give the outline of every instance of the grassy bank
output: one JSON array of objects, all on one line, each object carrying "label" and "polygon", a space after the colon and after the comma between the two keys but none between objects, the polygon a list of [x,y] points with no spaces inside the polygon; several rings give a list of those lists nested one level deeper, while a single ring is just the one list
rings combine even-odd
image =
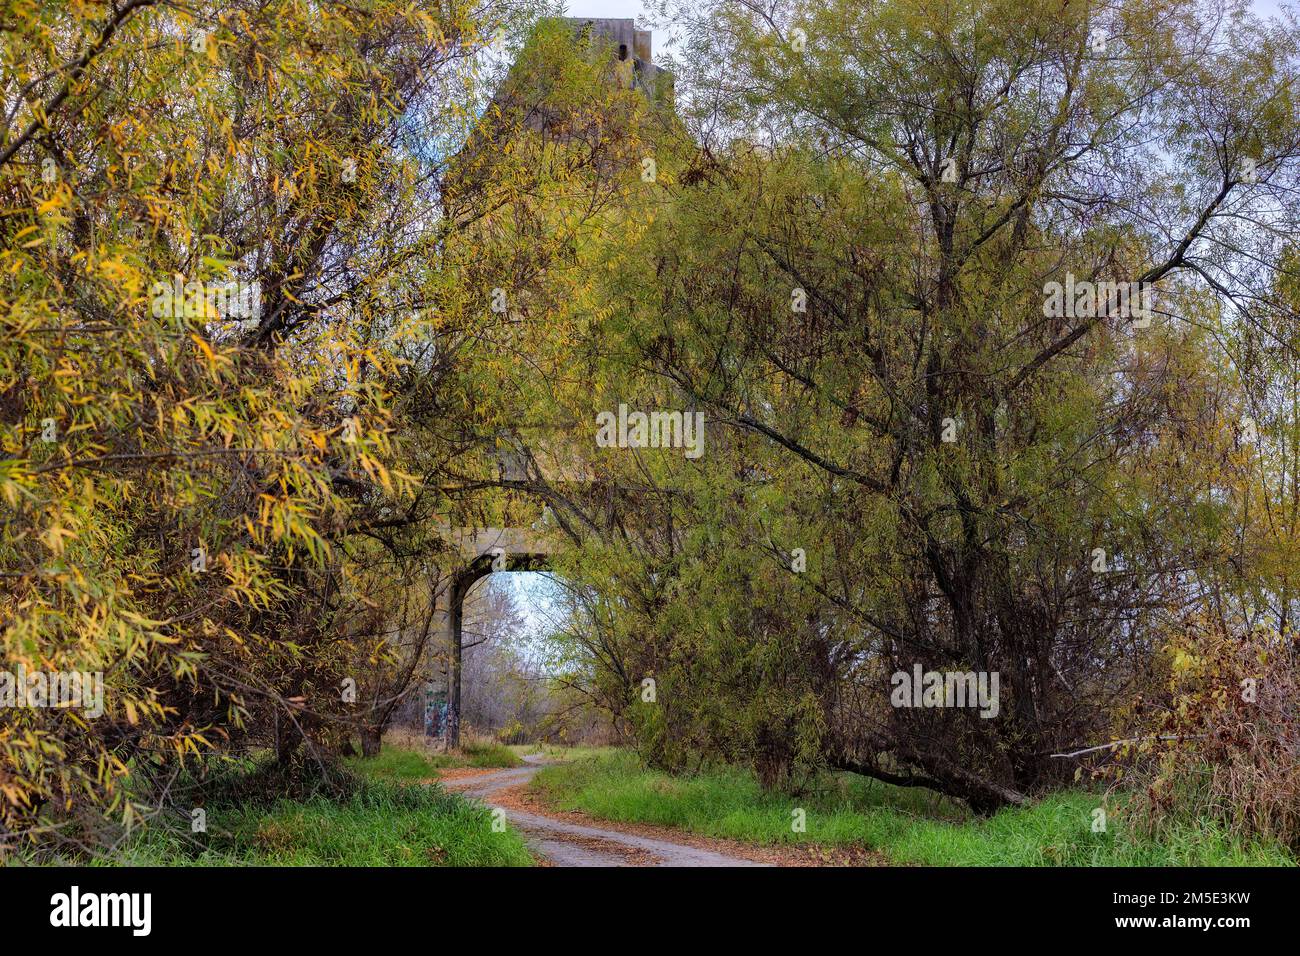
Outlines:
[{"label": "grassy bank", "polygon": [[137,865],[237,866],[242,865],[298,866],[528,866],[533,861],[516,832],[492,833],[490,812],[458,797],[433,789],[369,782],[344,801],[318,796],[303,801],[281,800],[266,808],[210,808],[206,835],[152,829],[120,857],[103,861]]},{"label": "grassy bank", "polygon": [[[548,804],[560,809],[581,811],[604,819],[672,826],[705,835],[765,844],[804,842],[830,845],[861,844],[882,852],[897,863],[962,866],[1032,866],[1295,865],[1281,848],[1242,844],[1216,825],[1190,822],[1155,841],[1131,835],[1118,808],[1109,805],[1107,832],[1092,833],[1093,810],[1102,804],[1101,796],[1080,791],[1057,795],[1024,809],[1007,809],[988,819],[975,818],[950,801],[850,774],[828,775],[811,794],[795,798],[763,791],[750,773],[728,768],[684,778],[645,769],[633,753],[619,752],[545,768],[532,784]],[[806,832],[792,831],[796,809],[804,810]]]},{"label": "grassy bank", "polygon": [[436,777],[439,770],[455,768],[507,768],[520,766],[524,762],[509,748],[499,743],[466,743],[459,752],[447,753],[429,751],[419,747],[409,747],[386,742],[378,755],[372,758],[355,758],[348,761],[349,767],[374,780],[401,783],[415,783],[424,782]]},{"label": "grassy bank", "polygon": [[610,746],[576,745],[560,745],[540,743],[509,745],[509,750],[519,756],[539,756],[548,761],[570,761],[590,757],[599,757],[619,753],[621,748]]},{"label": "grassy bank", "polygon": [[[467,748],[463,755],[430,754],[387,745],[377,758],[349,760],[343,785],[334,784],[315,794],[279,799],[261,798],[258,793],[275,792],[274,782],[248,783],[236,778],[224,788],[227,795],[205,803],[206,833],[192,834],[187,820],[154,821],[139,831],[120,850],[95,861],[102,865],[226,866],[529,866],[534,862],[516,831],[493,832],[490,810],[434,786],[420,785],[444,766],[514,766],[520,761],[504,747]],[[266,771],[251,766],[243,776],[247,781]]]}]

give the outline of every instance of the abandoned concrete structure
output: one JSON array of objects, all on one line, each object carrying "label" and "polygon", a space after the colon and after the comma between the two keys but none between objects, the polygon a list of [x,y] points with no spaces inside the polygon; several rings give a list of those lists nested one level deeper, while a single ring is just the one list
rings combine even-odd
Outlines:
[{"label": "abandoned concrete structure", "polygon": [[605,18],[595,19],[565,18],[577,34],[586,36],[593,42],[607,43],[615,49],[618,81],[627,87],[641,89],[654,100],[671,94],[672,75],[662,70],[652,62],[652,33],[648,30],[638,30],[631,18]]},{"label": "abandoned concrete structure", "polygon": [[[426,728],[430,727],[430,709],[436,714],[433,724],[448,747],[458,746],[460,726],[460,685],[464,599],[477,581],[495,571],[544,570],[558,543],[537,529],[518,527],[490,528],[447,528],[443,535],[458,556],[458,565],[439,589],[425,693]],[[625,88],[642,91],[651,102],[671,110],[674,78],[652,62],[652,31],[637,29],[632,18],[562,18],[578,38],[586,38],[599,55],[612,54],[613,70],[609,80]],[[498,464],[502,480],[512,482],[527,482],[525,458],[508,439],[498,444]],[[530,458],[548,482],[580,483],[585,479],[555,455],[537,455]],[[548,134],[544,112],[526,109],[524,127]],[[499,108],[509,110],[520,104],[509,102],[511,80],[507,80],[496,99]],[[483,146],[470,141],[465,152],[477,151]]]}]

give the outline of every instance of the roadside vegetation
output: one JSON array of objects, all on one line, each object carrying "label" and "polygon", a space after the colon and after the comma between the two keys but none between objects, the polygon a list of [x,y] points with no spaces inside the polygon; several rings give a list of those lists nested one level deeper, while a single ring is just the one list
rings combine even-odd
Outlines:
[{"label": "roadside vegetation", "polygon": [[[227,777],[204,785],[210,799],[203,808],[206,832],[193,833],[190,818],[153,818],[125,842],[119,851],[96,859],[97,863],[114,865],[217,866],[532,866],[533,860],[516,831],[493,832],[488,809],[430,783],[440,769],[455,766],[510,767],[521,762],[507,748],[491,743],[468,744],[461,753],[434,754],[387,741],[378,757],[350,759],[340,766],[323,768],[305,764],[287,771],[276,769],[267,754],[238,763]],[[285,794],[269,801],[258,794]]]},{"label": "roadside vegetation", "polygon": [[368,780],[346,799],[338,800],[319,794],[306,800],[281,800],[264,809],[238,805],[210,814],[207,841],[196,840],[191,834],[169,830],[153,831],[120,858],[104,861],[131,865],[204,866],[267,865],[276,866],[528,866],[534,862],[515,831],[492,832],[490,810],[433,787],[412,787]]},{"label": "roadside vegetation", "polygon": [[523,762],[512,749],[496,742],[466,742],[458,752],[442,753],[386,742],[378,755],[371,758],[356,758],[349,762],[351,766],[375,780],[406,783],[424,782],[437,777],[439,770],[455,768],[508,768],[520,766]]},{"label": "roadside vegetation", "polygon": [[[624,751],[586,757],[544,768],[531,786],[554,809],[580,811],[605,820],[675,827],[702,835],[768,845],[803,842],[824,845],[860,844],[883,853],[894,863],[946,866],[1176,866],[1295,865],[1296,860],[1277,844],[1250,842],[1207,820],[1181,820],[1164,827],[1159,834],[1144,834],[1128,823],[1122,804],[1099,793],[1070,789],[1026,807],[1005,809],[990,817],[976,817],[955,800],[875,781],[853,773],[821,775],[798,797],[763,789],[754,773],[737,767],[714,767],[691,776],[675,776],[645,767],[635,754]],[[1094,810],[1107,810],[1106,832],[1093,832]],[[793,810],[805,811],[805,832],[793,831]]]},{"label": "roadside vegetation", "polygon": [[509,750],[521,757],[538,755],[548,761],[558,761],[565,762],[585,758],[597,757],[621,753],[621,748],[614,746],[574,745],[562,745],[547,743],[528,743],[530,744],[510,745]]}]

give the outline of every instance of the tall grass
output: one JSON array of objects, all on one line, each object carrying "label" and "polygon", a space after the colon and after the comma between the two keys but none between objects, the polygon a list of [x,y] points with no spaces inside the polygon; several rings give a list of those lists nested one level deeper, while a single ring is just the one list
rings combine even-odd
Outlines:
[{"label": "tall grass", "polygon": [[[430,759],[440,756],[386,747],[379,757],[329,768],[317,778],[302,770],[287,775],[267,759],[245,761],[204,789],[205,832],[192,834],[189,819],[159,818],[133,833],[118,850],[95,857],[96,865],[229,866],[529,866],[534,862],[516,831],[493,832],[490,810],[435,786],[417,784],[433,775]],[[513,754],[486,749],[467,758],[491,761],[515,760]]]},{"label": "tall grass", "polygon": [[[750,772],[723,767],[691,777],[676,777],[644,768],[634,754],[625,752],[544,768],[532,784],[553,806],[616,821],[649,823],[680,828],[706,835],[766,844],[804,842],[824,844],[860,844],[881,851],[895,862],[959,866],[1128,865],[1294,865],[1295,861],[1277,844],[1245,844],[1214,823],[1190,820],[1165,830],[1158,838],[1144,837],[1125,823],[1122,807],[1108,806],[1106,832],[1093,833],[1093,811],[1104,803],[1100,795],[1076,791],[1050,797],[1027,808],[1007,809],[988,819],[974,818],[954,802],[847,774],[828,775],[814,791],[798,798],[764,791]],[[803,810],[805,832],[794,831],[795,810]]]},{"label": "tall grass", "polygon": [[385,742],[379,755],[369,758],[351,758],[347,765],[357,772],[372,779],[396,782],[423,782],[435,777],[440,769],[468,767],[477,768],[508,768],[522,765],[522,760],[507,746],[492,742],[466,743],[459,752],[445,753],[431,751],[421,748],[410,748]]}]

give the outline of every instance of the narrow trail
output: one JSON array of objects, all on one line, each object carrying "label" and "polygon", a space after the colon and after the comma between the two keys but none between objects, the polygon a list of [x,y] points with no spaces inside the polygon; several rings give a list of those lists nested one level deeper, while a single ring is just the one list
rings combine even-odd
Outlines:
[{"label": "narrow trail", "polygon": [[503,810],[509,823],[521,831],[531,848],[555,866],[755,866],[759,863],[688,845],[568,821],[503,805],[498,798],[503,791],[526,784],[546,763],[540,756],[524,757],[527,766],[445,781],[444,787]]}]

